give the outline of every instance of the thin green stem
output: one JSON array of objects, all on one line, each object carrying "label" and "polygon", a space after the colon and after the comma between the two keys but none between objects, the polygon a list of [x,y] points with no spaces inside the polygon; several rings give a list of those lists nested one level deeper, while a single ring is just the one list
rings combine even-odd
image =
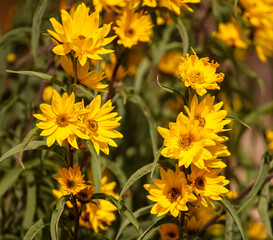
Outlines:
[{"label": "thin green stem", "polygon": [[78,236],[79,222],[80,214],[79,209],[77,203],[76,197],[74,195],[73,197],[73,204],[75,212],[75,225],[74,229],[73,240],[78,240]]}]

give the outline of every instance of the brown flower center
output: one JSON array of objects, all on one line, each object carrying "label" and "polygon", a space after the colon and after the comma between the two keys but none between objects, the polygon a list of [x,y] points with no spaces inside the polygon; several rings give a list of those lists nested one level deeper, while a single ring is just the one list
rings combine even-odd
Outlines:
[{"label": "brown flower center", "polygon": [[89,130],[96,132],[98,129],[98,124],[96,120],[91,119],[87,121],[88,125],[87,126]]},{"label": "brown flower center", "polygon": [[73,188],[76,184],[74,180],[67,180],[67,182],[66,183],[68,188]]},{"label": "brown flower center", "polygon": [[200,190],[204,190],[205,188],[205,183],[203,178],[201,177],[197,177],[195,181],[195,183],[196,187]]},{"label": "brown flower center", "polygon": [[56,124],[60,127],[66,127],[68,124],[68,118],[67,114],[63,113],[63,114],[58,115],[56,119]]},{"label": "brown flower center", "polygon": [[200,127],[204,127],[206,122],[204,118],[197,116],[196,115],[195,120],[198,120],[199,122],[198,126]]},{"label": "brown flower center", "polygon": [[181,136],[179,140],[178,139],[178,144],[181,149],[182,147],[182,149],[187,151],[188,150],[191,148],[192,142],[191,138],[187,135],[185,136]]},{"label": "brown flower center", "polygon": [[78,35],[80,36],[74,36],[72,39],[72,44],[78,46],[78,47],[82,47],[84,44],[86,37],[82,35]]},{"label": "brown flower center", "polygon": [[181,196],[181,192],[176,188],[171,188],[171,189],[167,194],[168,201],[169,199],[171,202],[172,203],[176,201],[179,196]]},{"label": "brown flower center", "polygon": [[166,235],[171,239],[175,238],[175,240],[177,236],[175,232],[167,232]]},{"label": "brown flower center", "polygon": [[126,31],[126,36],[128,37],[132,37],[136,34],[135,33],[134,29],[130,28]]},{"label": "brown flower center", "polygon": [[190,71],[189,77],[191,82],[196,83],[202,83],[204,82],[204,78],[203,74],[199,71],[192,71],[191,73]]}]

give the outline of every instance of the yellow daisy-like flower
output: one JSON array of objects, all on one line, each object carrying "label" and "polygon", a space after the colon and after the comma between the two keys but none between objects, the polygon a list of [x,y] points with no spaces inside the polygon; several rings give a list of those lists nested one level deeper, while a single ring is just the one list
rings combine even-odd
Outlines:
[{"label": "yellow daisy-like flower", "polygon": [[193,55],[186,54],[186,58],[181,57],[180,63],[178,68],[179,74],[183,83],[184,83],[186,87],[190,87],[196,90],[197,93],[202,96],[207,93],[207,89],[221,89],[216,83],[223,81],[224,75],[223,73],[216,74],[216,69],[219,65],[218,63],[214,63],[213,60],[210,64],[208,56],[204,58],[199,59],[193,49]]},{"label": "yellow daisy-like flower", "polygon": [[95,8],[95,10],[100,12],[104,9],[108,12],[113,11],[117,12],[121,11],[118,9],[126,6],[126,0],[114,0],[116,1],[110,0],[93,0],[93,4]]},{"label": "yellow daisy-like flower", "polygon": [[[82,84],[86,86],[91,89],[103,92],[107,91],[103,89],[109,85],[105,84],[102,84],[101,81],[105,78],[103,70],[102,72],[101,70],[98,74],[96,70],[94,70],[89,72],[89,62],[86,62],[82,67],[78,62],[77,65],[77,80]],[[74,78],[74,72],[73,63],[71,59],[67,56],[61,56],[61,64],[65,71],[73,78]]]},{"label": "yellow daisy-like flower", "polygon": [[164,224],[162,225],[158,228],[159,230],[160,235],[162,240],[179,240],[179,233],[178,226],[176,224],[168,223],[169,224]]},{"label": "yellow daisy-like flower", "polygon": [[194,121],[197,126],[203,128],[208,129],[215,133],[221,132],[229,130],[230,129],[224,129],[224,126],[230,123],[232,121],[223,119],[227,116],[227,111],[225,110],[220,110],[223,105],[223,102],[220,102],[214,105],[214,103],[215,97],[208,94],[207,94],[199,104],[198,101],[197,95],[194,95],[191,102],[190,107],[185,106],[185,109],[190,119]]},{"label": "yellow daisy-like flower", "polygon": [[126,47],[130,48],[135,45],[139,42],[149,42],[152,34],[152,27],[153,27],[150,16],[149,15],[145,15],[141,12],[139,12],[135,13],[133,9],[126,8],[122,16],[116,22],[117,26],[116,26],[112,28],[116,31],[115,32],[119,37],[118,44],[122,44],[125,48]]},{"label": "yellow daisy-like flower", "polygon": [[152,207],[151,212],[153,214],[157,214],[157,216],[161,216],[169,212],[175,217],[177,217],[180,211],[188,211],[187,203],[194,201],[197,199],[192,192],[192,188],[187,183],[187,181],[183,172],[179,170],[179,168],[176,164],[176,169],[175,174],[172,170],[168,169],[167,172],[161,167],[160,170],[161,179],[153,179],[154,184],[145,184],[144,187],[151,194],[146,197],[149,199],[156,202],[154,206]]},{"label": "yellow daisy-like flower", "polygon": [[267,238],[267,236],[265,228],[263,223],[261,222],[257,222],[250,221],[248,224],[247,234],[250,240],[262,240]]},{"label": "yellow daisy-like flower", "polygon": [[99,60],[101,59],[100,54],[106,54],[114,51],[112,50],[102,48],[111,42],[117,36],[106,38],[111,29],[111,24],[105,24],[99,29],[99,13],[95,12],[89,15],[89,8],[87,8],[83,2],[77,8],[72,19],[68,12],[62,9],[61,11],[62,25],[53,18],[50,19],[51,22],[55,31],[48,30],[48,31],[54,39],[58,41],[58,44],[52,50],[55,54],[60,55],[65,55],[73,51],[75,52],[75,57],[77,57],[81,65],[84,66],[87,60],[87,58]]},{"label": "yellow daisy-like flower", "polygon": [[54,178],[61,184],[61,188],[60,191],[65,195],[71,195],[71,194],[75,195],[81,191],[86,188],[86,184],[83,181],[83,177],[85,176],[81,174],[81,171],[78,165],[78,163],[77,162],[73,168],[69,167],[69,169],[65,168],[61,168],[59,167],[57,168],[61,176],[62,177],[54,176]]},{"label": "yellow daisy-like flower", "polygon": [[179,62],[182,56],[182,53],[178,51],[174,50],[175,51],[171,51],[163,55],[159,62],[158,67],[158,69],[164,73],[172,75],[176,77],[178,77],[179,76],[178,71]]},{"label": "yellow daisy-like flower", "polygon": [[115,117],[119,114],[116,112],[112,112],[113,109],[111,100],[107,101],[106,103],[101,106],[101,96],[99,95],[94,99],[93,99],[91,103],[85,108],[87,111],[83,118],[83,122],[85,125],[85,129],[86,133],[92,142],[98,155],[101,149],[101,151],[108,155],[109,153],[109,149],[108,145],[115,147],[118,145],[111,139],[113,138],[121,138],[124,136],[113,128],[120,126],[119,120],[123,117]]},{"label": "yellow daisy-like flower", "polygon": [[193,183],[191,185],[196,195],[200,197],[201,203],[203,206],[207,207],[209,202],[211,205],[210,199],[215,200],[219,200],[223,199],[221,198],[220,194],[224,194],[228,192],[229,190],[223,186],[228,185],[229,181],[223,176],[217,176],[221,171],[223,169],[211,169],[209,172],[205,170],[202,170],[197,167],[193,165],[191,165],[191,174],[187,176],[188,180]]},{"label": "yellow daisy-like flower", "polygon": [[220,23],[218,28],[219,28],[218,32],[213,32],[212,35],[216,37],[222,41],[227,45],[231,47],[233,47],[245,49],[247,48],[247,45],[243,38],[242,31],[239,24],[234,19],[232,22],[224,23]]},{"label": "yellow daisy-like flower", "polygon": [[187,169],[192,162],[201,169],[206,168],[206,164],[205,162],[224,155],[226,152],[226,146],[222,145],[220,141],[216,141],[223,138],[215,139],[214,135],[210,134],[212,133],[195,125],[193,121],[192,121],[181,113],[180,112],[175,123],[171,122],[169,124],[169,129],[158,127],[158,131],[164,139],[163,145],[166,147],[160,152],[163,156],[171,158],[178,159],[178,165],[180,166],[184,165]]},{"label": "yellow daisy-like flower", "polygon": [[53,93],[53,87],[51,86],[47,86],[46,88],[45,86],[42,96],[42,98],[44,102],[49,102],[51,100]]},{"label": "yellow daisy-like flower", "polygon": [[269,151],[273,152],[273,131],[269,130],[267,130],[266,133],[266,138],[269,143],[268,142],[268,147]]},{"label": "yellow daisy-like flower", "polygon": [[85,110],[81,110],[75,107],[75,96],[73,92],[69,97],[67,93],[64,93],[62,98],[56,90],[53,90],[52,104],[41,104],[40,108],[43,113],[41,114],[34,114],[33,116],[42,121],[35,125],[39,128],[44,130],[39,134],[42,136],[47,136],[47,146],[50,147],[56,140],[61,147],[65,139],[70,145],[78,149],[76,138],[79,137],[85,139],[89,138],[83,133],[85,126],[79,121],[79,117],[85,112]]},{"label": "yellow daisy-like flower", "polygon": [[187,3],[200,3],[201,0],[159,0],[158,5],[162,7],[165,7],[177,15],[180,15],[181,13],[181,7],[186,8],[188,11],[193,12],[193,9],[188,6]]}]

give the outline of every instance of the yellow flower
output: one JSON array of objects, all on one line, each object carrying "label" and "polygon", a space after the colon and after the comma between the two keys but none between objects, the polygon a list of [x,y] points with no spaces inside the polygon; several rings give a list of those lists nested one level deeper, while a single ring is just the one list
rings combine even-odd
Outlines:
[{"label": "yellow flower", "polygon": [[267,238],[267,233],[266,235],[264,224],[261,222],[256,223],[252,221],[251,220],[248,224],[248,227],[247,234],[250,240],[262,240]]},{"label": "yellow flower", "polygon": [[269,143],[268,142],[268,147],[269,151],[273,152],[273,131],[270,130],[266,130],[266,138]]},{"label": "yellow flower", "polygon": [[61,10],[62,25],[53,18],[50,19],[51,22],[55,31],[48,30],[54,39],[58,41],[59,45],[58,43],[52,50],[55,54],[60,55],[65,55],[71,52],[71,51],[75,52],[75,57],[77,57],[81,65],[84,66],[87,60],[87,58],[101,60],[100,54],[106,54],[114,51],[112,50],[102,48],[111,42],[117,36],[106,38],[111,29],[111,24],[104,24],[103,27],[99,28],[99,13],[95,12],[89,15],[89,8],[87,8],[83,2],[77,8],[72,19],[67,11]]},{"label": "yellow flower", "polygon": [[193,9],[188,6],[187,3],[200,3],[201,0],[159,0],[159,1],[158,5],[162,7],[166,7],[167,8],[171,11],[177,15],[180,15],[181,13],[181,7],[186,8],[188,11],[193,12]]},{"label": "yellow flower", "polygon": [[194,54],[190,56],[187,52],[186,58],[181,58],[181,60],[178,68],[179,74],[186,87],[190,87],[196,90],[197,93],[202,96],[207,93],[207,89],[221,89],[216,83],[223,81],[224,75],[223,73],[216,74],[216,69],[219,65],[218,63],[214,63],[213,60],[210,64],[208,57],[203,58],[199,59],[195,52],[192,50]]},{"label": "yellow flower", "polygon": [[[113,72],[115,68],[116,64],[116,55],[113,53],[111,53],[110,56],[110,64],[106,64],[104,60],[101,64],[101,69],[105,71],[106,77],[109,80],[113,79],[112,78]],[[125,77],[127,75],[127,71],[125,69],[122,65],[119,65],[115,76],[115,80],[118,81]]]},{"label": "yellow flower", "polygon": [[210,199],[215,200],[220,200],[222,199],[220,195],[221,194],[227,193],[229,191],[224,186],[228,184],[229,182],[230,181],[226,180],[224,176],[217,176],[221,171],[223,169],[211,169],[209,172],[205,170],[202,170],[197,167],[193,165],[191,165],[191,174],[187,176],[188,180],[193,183],[191,185],[196,195],[200,197],[201,203],[203,205],[206,207],[208,206],[208,203],[211,204]]},{"label": "yellow flower", "polygon": [[142,5],[142,6],[155,7],[157,6],[157,4],[156,0],[143,0]]},{"label": "yellow flower", "polygon": [[214,105],[214,103],[215,97],[208,94],[207,94],[199,104],[198,101],[197,95],[194,95],[190,105],[190,109],[186,106],[185,105],[185,109],[190,119],[193,120],[198,127],[208,129],[215,133],[221,132],[229,130],[230,129],[224,129],[224,126],[230,123],[232,121],[230,120],[225,120],[226,114],[227,116],[227,111],[225,110],[220,110],[223,105],[223,102],[220,102]]},{"label": "yellow flower", "polygon": [[[116,218],[114,211],[118,210],[117,209],[114,205],[109,202],[105,200],[99,199],[101,200],[98,200],[97,204],[91,203],[91,202],[86,204],[86,208],[84,209],[83,210],[80,219],[80,225],[94,230],[97,234],[99,232],[99,228],[103,230],[105,230],[109,227],[104,225],[111,225],[111,222],[115,220]],[[108,182],[108,178],[104,175],[102,178],[102,182],[100,191],[101,193],[105,193],[114,197],[118,199],[119,195],[114,192],[115,186],[116,186],[116,182]]]},{"label": "yellow flower", "polygon": [[17,57],[15,53],[9,53],[6,58],[6,61],[9,63],[11,63],[15,61]]},{"label": "yellow flower", "polygon": [[81,175],[81,171],[78,165],[78,163],[76,163],[74,167],[74,168],[69,167],[69,169],[57,167],[59,168],[57,168],[61,176],[61,177],[54,176],[54,178],[61,184],[61,188],[60,191],[65,195],[71,195],[71,194],[75,195],[81,191],[86,188],[86,184],[83,181],[83,179],[84,175]]},{"label": "yellow flower", "polygon": [[[103,92],[107,91],[103,89],[109,85],[105,84],[102,84],[101,81],[105,78],[104,74],[101,70],[98,74],[96,70],[89,72],[89,62],[86,62],[82,67],[78,62],[77,65],[77,80],[82,84],[86,86],[91,89]],[[61,56],[61,64],[65,71],[73,78],[74,78],[74,72],[73,63],[71,59],[67,56]]]},{"label": "yellow flower", "polygon": [[85,125],[85,129],[86,133],[92,142],[98,155],[101,149],[105,154],[109,155],[109,149],[108,145],[115,147],[118,145],[111,138],[121,138],[124,136],[114,129],[120,125],[119,121],[122,117],[115,117],[119,114],[116,112],[112,112],[113,109],[111,100],[107,101],[106,103],[101,106],[101,96],[99,95],[94,99],[93,99],[91,103],[85,108],[87,111],[83,118],[83,122]]},{"label": "yellow flower", "polygon": [[158,69],[164,73],[172,75],[176,77],[178,77],[178,70],[179,62],[182,56],[181,52],[174,50],[163,55],[159,62],[158,67]]},{"label": "yellow flower", "polygon": [[220,23],[218,28],[219,28],[218,32],[213,32],[212,35],[216,37],[222,41],[227,45],[231,47],[233,47],[245,49],[247,48],[247,45],[243,38],[242,31],[239,24],[234,19],[232,22],[224,23]]},{"label": "yellow flower", "polygon": [[225,197],[232,200],[237,198],[238,194],[237,192],[233,191],[229,191],[228,193],[224,194]]},{"label": "yellow flower", "polygon": [[95,10],[100,12],[104,9],[108,12],[113,11],[118,12],[120,11],[118,7],[120,7],[121,8],[126,6],[126,0],[97,0],[93,0],[93,4],[95,8]]},{"label": "yellow flower", "polygon": [[176,224],[168,223],[169,224],[164,224],[162,225],[158,228],[159,230],[160,235],[162,240],[179,240],[179,235],[178,226]]},{"label": "yellow flower", "polygon": [[145,184],[144,187],[151,194],[146,197],[151,200],[156,202],[154,206],[152,207],[151,212],[153,214],[157,214],[157,216],[161,216],[170,212],[175,217],[177,217],[180,211],[188,211],[187,203],[194,201],[197,199],[192,192],[192,188],[187,183],[187,181],[183,172],[179,170],[179,168],[176,164],[176,170],[174,174],[172,170],[168,169],[166,173],[163,168],[160,168],[160,174],[162,180],[158,179],[153,179],[154,184]]},{"label": "yellow flower", "polygon": [[164,139],[163,145],[166,147],[160,152],[163,156],[171,158],[178,159],[178,165],[180,166],[184,165],[187,169],[192,162],[201,169],[206,168],[206,161],[210,161],[219,156],[223,156],[229,153],[226,148],[221,142],[227,139],[219,136],[216,140],[214,135],[213,135],[208,131],[197,126],[181,112],[178,116],[175,123],[171,122],[169,124],[169,129],[158,127],[158,131]]},{"label": "yellow flower", "polygon": [[47,86],[46,88],[45,86],[42,96],[42,98],[44,102],[49,102],[51,100],[53,93],[53,87],[51,86]]},{"label": "yellow flower", "polygon": [[40,135],[43,136],[47,136],[47,146],[50,147],[56,140],[61,147],[65,139],[69,141],[67,142],[73,147],[78,149],[76,138],[77,136],[84,139],[88,139],[88,136],[84,135],[83,131],[85,126],[80,122],[78,118],[86,111],[80,110],[75,107],[75,96],[73,92],[68,98],[68,93],[64,93],[62,97],[61,97],[56,90],[53,90],[52,104],[41,104],[40,108],[43,113],[41,114],[34,114],[33,116],[42,121],[35,125],[39,128],[43,130]]},{"label": "yellow flower", "polygon": [[116,33],[119,37],[118,44],[123,44],[124,48],[125,47],[131,48],[134,45],[138,44],[138,42],[149,42],[152,34],[152,27],[153,27],[150,16],[149,15],[145,15],[141,12],[137,12],[135,13],[133,9],[132,9],[126,8],[128,9],[125,9],[123,14],[116,22],[117,26],[113,27]]},{"label": "yellow flower", "polygon": [[254,40],[255,48],[257,55],[262,62],[267,62],[267,58],[273,56],[273,28],[270,24],[270,28],[266,26],[257,28],[254,32]]}]

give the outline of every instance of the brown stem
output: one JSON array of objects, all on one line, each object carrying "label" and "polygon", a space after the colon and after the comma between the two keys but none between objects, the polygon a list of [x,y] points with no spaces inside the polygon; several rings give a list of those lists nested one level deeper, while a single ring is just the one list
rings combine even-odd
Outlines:
[{"label": "brown stem", "polygon": [[79,220],[80,216],[79,209],[77,203],[76,197],[74,196],[73,202],[75,213],[75,224],[74,231],[73,240],[78,240],[78,236]]},{"label": "brown stem", "polygon": [[185,212],[181,211],[180,211],[178,219],[179,225],[179,234],[181,240],[183,237],[184,220],[185,216]]},{"label": "brown stem", "polygon": [[69,143],[68,145],[69,150],[68,163],[69,167],[73,168],[73,150],[71,145]]},{"label": "brown stem", "polygon": [[114,69],[113,72],[110,83],[109,82],[109,87],[107,96],[105,102],[106,102],[110,99],[112,98],[113,87],[115,80],[118,69],[121,64],[121,61],[124,55],[126,48],[123,48],[118,58]]}]

